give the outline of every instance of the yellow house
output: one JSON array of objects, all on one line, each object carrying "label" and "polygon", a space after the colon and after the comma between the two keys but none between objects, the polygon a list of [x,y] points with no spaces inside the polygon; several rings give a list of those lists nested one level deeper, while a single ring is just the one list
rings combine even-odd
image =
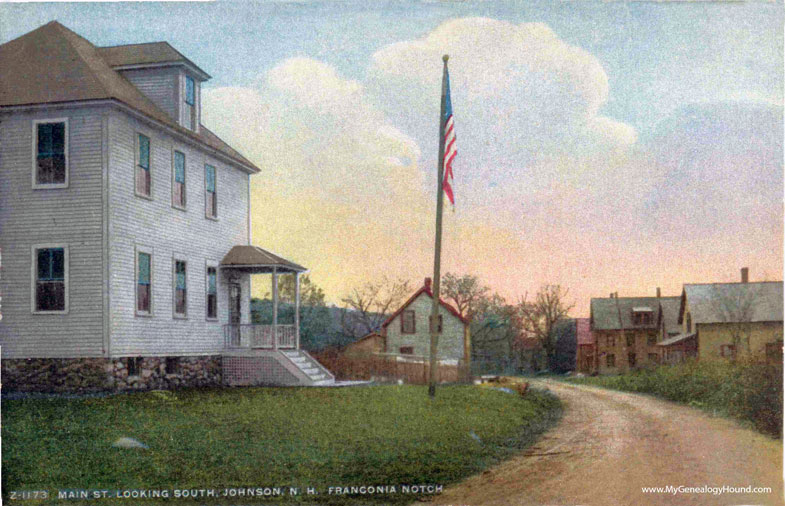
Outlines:
[{"label": "yellow house", "polygon": [[685,284],[682,293],[678,320],[683,332],[678,337],[681,342],[695,341],[698,360],[713,360],[732,359],[744,357],[762,361],[781,361],[783,340],[783,282],[747,282],[746,271],[742,271],[742,283]]}]

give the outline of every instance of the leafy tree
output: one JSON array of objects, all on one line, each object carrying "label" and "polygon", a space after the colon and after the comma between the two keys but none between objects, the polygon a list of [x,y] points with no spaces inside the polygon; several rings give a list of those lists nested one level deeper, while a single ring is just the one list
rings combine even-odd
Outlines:
[{"label": "leafy tree", "polygon": [[[332,317],[329,310],[326,306],[323,289],[310,280],[309,275],[300,275],[300,333],[301,347],[308,350],[319,349],[331,341]],[[283,275],[278,278],[279,301],[278,314],[278,321],[282,324],[293,324],[295,308],[295,282],[294,275]],[[265,323],[270,324],[272,320],[272,297],[268,291],[264,300],[258,299],[252,299],[252,323]]]},{"label": "leafy tree", "polygon": [[489,295],[485,294],[475,302],[470,326],[472,338],[472,353],[475,365],[482,368],[484,372],[497,372],[516,367],[515,344],[521,333],[519,321],[516,315],[516,308],[497,293]]}]

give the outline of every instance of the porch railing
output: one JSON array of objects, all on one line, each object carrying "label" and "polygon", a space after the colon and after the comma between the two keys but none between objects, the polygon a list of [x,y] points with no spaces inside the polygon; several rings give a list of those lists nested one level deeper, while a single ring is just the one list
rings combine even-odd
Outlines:
[{"label": "porch railing", "polygon": [[229,324],[224,326],[224,330],[225,348],[237,348],[286,349],[292,349],[296,348],[296,333],[294,325],[277,325],[277,339],[275,343],[273,338],[274,330],[273,325],[261,324],[243,324],[235,325]]}]

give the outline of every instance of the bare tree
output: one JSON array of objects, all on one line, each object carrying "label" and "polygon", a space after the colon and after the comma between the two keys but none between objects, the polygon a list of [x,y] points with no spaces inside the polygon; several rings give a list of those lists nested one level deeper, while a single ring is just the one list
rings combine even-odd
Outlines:
[{"label": "bare tree", "polygon": [[442,277],[441,292],[441,296],[446,300],[452,303],[461,315],[470,321],[473,320],[474,315],[480,303],[484,302],[489,291],[488,287],[481,284],[477,276],[469,275],[458,276],[451,273],[447,273]]},{"label": "bare tree", "polygon": [[549,366],[554,363],[556,356],[556,337],[553,330],[557,322],[565,318],[574,305],[566,302],[568,290],[562,289],[560,285],[543,285],[532,301],[527,300],[527,294],[520,300],[517,307],[517,315],[520,319],[520,324],[525,334],[538,340],[547,357]]},{"label": "bare tree", "polygon": [[411,290],[409,281],[400,279],[394,281],[385,277],[379,282],[369,282],[359,288],[355,288],[348,297],[340,299],[344,305],[341,315],[341,324],[343,333],[356,339],[378,330],[389,315],[400,307]]}]

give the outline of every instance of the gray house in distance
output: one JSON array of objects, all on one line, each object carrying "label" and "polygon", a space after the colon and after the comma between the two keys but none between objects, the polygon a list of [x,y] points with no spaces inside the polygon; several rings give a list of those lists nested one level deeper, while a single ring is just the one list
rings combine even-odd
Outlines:
[{"label": "gray house in distance", "polygon": [[251,244],[250,177],[261,170],[201,124],[201,84],[211,76],[165,42],[99,48],[57,22],[51,22],[0,47],[0,245],[2,249],[0,338],[3,386],[10,390],[57,390],[164,388],[187,385],[256,384],[312,385],[332,382],[333,376],[299,348],[298,315],[293,325],[250,325],[251,276],[259,273],[272,274],[274,289],[279,275],[298,276],[305,268]]}]

